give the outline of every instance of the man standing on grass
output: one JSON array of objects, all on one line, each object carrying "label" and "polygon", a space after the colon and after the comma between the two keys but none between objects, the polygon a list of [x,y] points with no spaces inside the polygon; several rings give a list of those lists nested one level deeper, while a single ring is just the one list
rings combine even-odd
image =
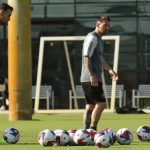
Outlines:
[{"label": "man standing on grass", "polygon": [[[0,25],[7,25],[10,20],[11,15],[13,10],[13,7],[12,7],[6,3],[0,3]],[[5,104],[1,104],[3,105],[0,107],[0,110],[5,110]],[[2,102],[5,103],[7,102]]]},{"label": "man standing on grass", "polygon": [[83,117],[84,129],[87,129],[91,127],[92,129],[97,130],[97,126],[100,119],[102,113],[106,106],[106,101],[102,87],[102,82],[101,75],[104,69],[109,73],[113,80],[117,80],[118,76],[116,72],[111,68],[105,60],[102,55],[103,49],[103,42],[101,38],[104,35],[109,31],[110,25],[110,18],[106,16],[102,16],[98,18],[96,22],[96,26],[94,31],[88,34],[84,41],[83,45],[82,54],[82,65],[81,78],[81,82],[85,96],[86,101],[86,105],[84,115]]}]

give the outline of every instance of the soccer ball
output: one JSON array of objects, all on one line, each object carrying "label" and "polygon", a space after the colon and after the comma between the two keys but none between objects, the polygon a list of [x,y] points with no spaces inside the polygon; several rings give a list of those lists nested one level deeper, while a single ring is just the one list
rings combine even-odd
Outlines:
[{"label": "soccer ball", "polygon": [[56,140],[56,136],[54,132],[48,129],[45,129],[41,131],[38,136],[38,140],[40,144],[40,145],[45,146],[50,146],[54,145],[54,144]]},{"label": "soccer ball", "polygon": [[104,148],[111,146],[111,142],[110,144],[111,139],[109,133],[105,131],[100,131],[96,133],[94,139],[95,144],[97,147]]},{"label": "soccer ball", "polygon": [[69,143],[69,137],[70,139],[69,133],[65,130],[58,129],[53,132],[56,134],[56,141],[57,145],[64,146],[68,145]]},{"label": "soccer ball", "polygon": [[112,128],[106,128],[101,131],[108,132],[109,135],[111,140],[110,142],[112,146],[116,141],[116,134],[113,130]]},{"label": "soccer ball", "polygon": [[137,130],[137,136],[140,141],[150,141],[150,127],[148,126],[140,126]]},{"label": "soccer ball", "polygon": [[76,131],[77,130],[74,129],[66,131],[69,133],[69,143],[67,143],[71,146],[76,145],[76,143],[74,141],[74,135]]},{"label": "soccer ball", "polygon": [[118,130],[116,134],[117,142],[121,145],[128,145],[132,143],[133,139],[133,135],[131,131],[127,128],[122,128]]},{"label": "soccer ball", "polygon": [[13,144],[17,143],[20,137],[20,134],[18,130],[14,128],[9,128],[5,130],[3,135],[3,139],[9,144]]},{"label": "soccer ball", "polygon": [[89,142],[86,144],[90,145],[94,145],[95,144],[94,141],[94,137],[96,133],[96,130],[92,129],[87,129],[87,130],[90,134],[91,138]]},{"label": "soccer ball", "polygon": [[91,141],[91,137],[89,132],[87,130],[83,129],[78,129],[75,134],[74,137],[74,142],[78,145],[86,145]]}]

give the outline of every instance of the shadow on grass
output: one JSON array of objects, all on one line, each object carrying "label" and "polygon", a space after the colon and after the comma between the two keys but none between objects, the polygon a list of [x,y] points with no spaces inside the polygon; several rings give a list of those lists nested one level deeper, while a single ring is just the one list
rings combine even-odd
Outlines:
[{"label": "shadow on grass", "polygon": [[10,146],[13,145],[11,146],[16,145],[39,145],[39,143],[20,143],[12,144],[4,143],[0,143],[0,145],[6,145]]},{"label": "shadow on grass", "polygon": [[39,119],[33,119],[30,121],[42,121]]}]

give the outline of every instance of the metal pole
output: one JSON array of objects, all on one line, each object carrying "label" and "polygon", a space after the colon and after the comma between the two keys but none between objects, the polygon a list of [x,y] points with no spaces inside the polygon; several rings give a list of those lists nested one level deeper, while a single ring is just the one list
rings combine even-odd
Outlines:
[{"label": "metal pole", "polygon": [[9,91],[9,119],[10,121],[21,120],[31,120],[32,118],[32,109],[31,90],[32,84],[31,57],[31,34],[30,7],[30,0],[8,0],[8,4],[12,6],[14,9],[13,14],[12,12],[11,20],[8,26],[8,69]]}]

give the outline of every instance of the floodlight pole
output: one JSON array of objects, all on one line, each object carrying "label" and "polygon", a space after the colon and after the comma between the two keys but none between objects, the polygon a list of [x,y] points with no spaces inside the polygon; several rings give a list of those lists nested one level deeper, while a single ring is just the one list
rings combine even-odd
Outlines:
[{"label": "floodlight pole", "polygon": [[32,82],[31,59],[31,33],[30,28],[31,30],[30,11],[30,0],[8,0],[8,4],[10,5],[14,8],[8,28],[8,69],[9,91],[9,119],[10,121],[21,120],[31,120],[32,118],[32,110],[31,89]]}]

